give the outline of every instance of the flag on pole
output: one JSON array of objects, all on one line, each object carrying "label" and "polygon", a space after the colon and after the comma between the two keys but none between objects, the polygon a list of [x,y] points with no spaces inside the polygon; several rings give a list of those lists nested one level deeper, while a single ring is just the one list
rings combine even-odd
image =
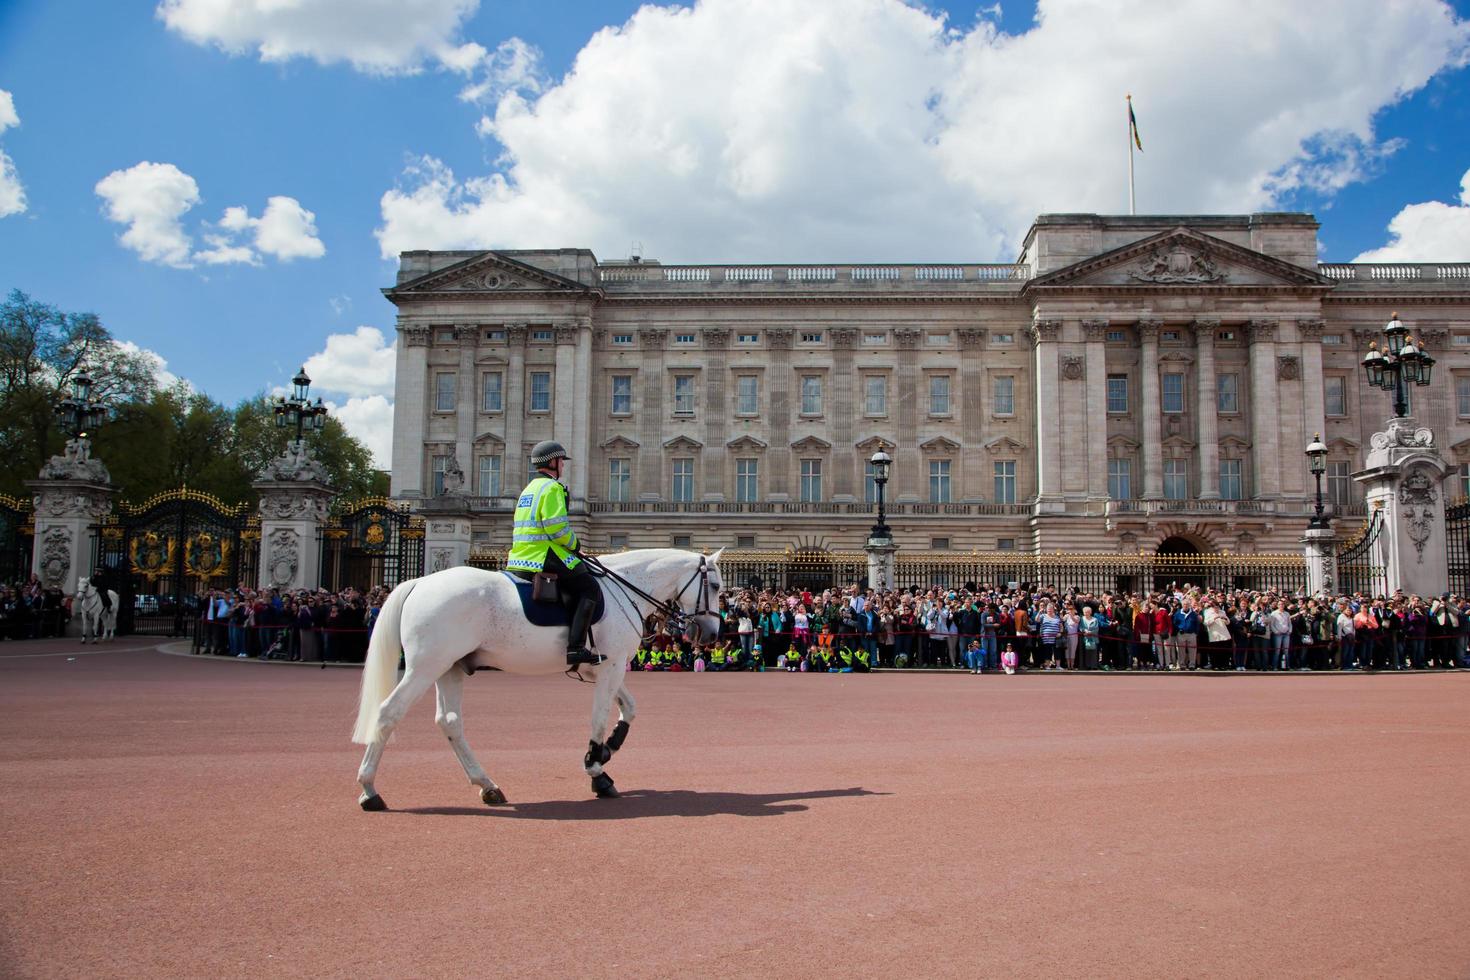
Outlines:
[{"label": "flag on pole", "polygon": [[1138,133],[1138,129],[1136,119],[1131,102],[1131,95],[1127,96],[1130,130],[1133,141],[1141,153],[1142,148]]}]

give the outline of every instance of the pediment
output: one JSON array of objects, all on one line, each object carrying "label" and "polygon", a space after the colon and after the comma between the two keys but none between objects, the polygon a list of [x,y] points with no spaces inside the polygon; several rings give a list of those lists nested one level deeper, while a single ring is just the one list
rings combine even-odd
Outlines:
[{"label": "pediment", "polygon": [[585,294],[594,291],[591,287],[492,251],[488,251],[385,290],[384,294],[391,300],[429,294],[450,293],[456,294],[475,293],[543,294],[548,293]]},{"label": "pediment", "polygon": [[1172,435],[1163,438],[1160,443],[1161,447],[1167,450],[1181,451],[1195,448],[1194,442],[1179,435]]},{"label": "pediment", "polygon": [[662,445],[665,450],[676,451],[697,451],[703,448],[702,443],[688,436],[680,435],[664,442]]},{"label": "pediment", "polygon": [[768,443],[749,435],[743,435],[726,443],[726,448],[733,451],[762,451],[768,448]]},{"label": "pediment", "polygon": [[1470,460],[1470,439],[1465,439],[1450,446],[1449,450],[1458,460]]},{"label": "pediment", "polygon": [[1218,445],[1224,448],[1243,451],[1249,449],[1252,444],[1248,441],[1232,434],[1233,435],[1227,435],[1219,439]]},{"label": "pediment", "polygon": [[791,444],[791,449],[799,451],[818,452],[827,452],[832,448],[830,443],[813,435],[809,435]]},{"label": "pediment", "polygon": [[880,449],[891,454],[896,448],[896,444],[879,436],[873,435],[855,444],[855,448],[869,453],[875,452]]},{"label": "pediment", "polygon": [[1107,446],[1111,449],[1116,449],[1126,453],[1130,453],[1135,452],[1139,449],[1141,444],[1137,441],[1127,436],[1119,434],[1109,437],[1107,441]]},{"label": "pediment", "polygon": [[600,444],[600,448],[611,451],[631,451],[640,448],[640,443],[621,435],[615,435]]},{"label": "pediment", "polygon": [[495,433],[491,432],[486,432],[475,437],[474,441],[474,445],[478,447],[486,447],[503,448],[505,444],[503,439]]},{"label": "pediment", "polygon": [[1182,226],[1163,232],[1037,277],[1028,284],[1029,289],[1064,288],[1194,289],[1224,287],[1310,287],[1331,288],[1335,283],[1317,272]]},{"label": "pediment", "polygon": [[1025,451],[1025,446],[1008,436],[1002,435],[994,438],[984,443],[984,448],[993,455],[1018,455]]},{"label": "pediment", "polygon": [[960,444],[943,436],[939,436],[922,443],[919,447],[923,452],[933,454],[944,454],[951,455],[955,453],[961,448]]}]

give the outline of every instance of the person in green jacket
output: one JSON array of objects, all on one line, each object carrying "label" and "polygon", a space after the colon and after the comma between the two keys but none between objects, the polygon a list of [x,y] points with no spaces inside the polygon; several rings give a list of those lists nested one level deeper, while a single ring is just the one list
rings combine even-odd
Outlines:
[{"label": "person in green jacket", "polygon": [[506,563],[506,570],[529,580],[541,572],[556,575],[558,588],[564,600],[573,606],[567,646],[567,664],[570,669],[583,664],[599,664],[606,658],[589,651],[586,646],[587,632],[600,592],[597,582],[580,556],[578,539],[570,524],[567,505],[568,490],[560,481],[566,463],[570,458],[561,443],[544,440],[532,448],[531,460],[538,473],[520,494],[513,518],[513,544]]}]

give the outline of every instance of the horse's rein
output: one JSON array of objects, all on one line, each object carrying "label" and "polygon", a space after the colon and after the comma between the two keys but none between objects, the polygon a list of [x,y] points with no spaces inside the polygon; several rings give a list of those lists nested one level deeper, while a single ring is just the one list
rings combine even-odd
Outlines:
[{"label": "horse's rein", "polygon": [[705,556],[701,554],[699,567],[671,600],[659,600],[610,569],[594,556],[582,555],[582,559],[587,562],[596,574],[613,580],[626,592],[631,591],[652,604],[655,611],[663,612],[682,634],[687,628],[687,621],[691,614],[686,613],[677,603],[697,578],[701,583],[696,609],[692,615],[696,617],[710,614],[708,595],[708,562]]}]

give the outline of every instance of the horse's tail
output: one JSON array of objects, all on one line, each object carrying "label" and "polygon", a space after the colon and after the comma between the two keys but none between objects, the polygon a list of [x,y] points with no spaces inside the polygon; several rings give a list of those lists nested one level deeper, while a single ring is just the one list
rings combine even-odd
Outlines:
[{"label": "horse's tail", "polygon": [[370,743],[374,736],[381,706],[396,685],[398,663],[402,651],[400,631],[401,614],[404,603],[416,584],[415,579],[401,583],[394,588],[384,603],[375,622],[363,670],[357,721],[351,738],[354,742],[365,745]]}]

